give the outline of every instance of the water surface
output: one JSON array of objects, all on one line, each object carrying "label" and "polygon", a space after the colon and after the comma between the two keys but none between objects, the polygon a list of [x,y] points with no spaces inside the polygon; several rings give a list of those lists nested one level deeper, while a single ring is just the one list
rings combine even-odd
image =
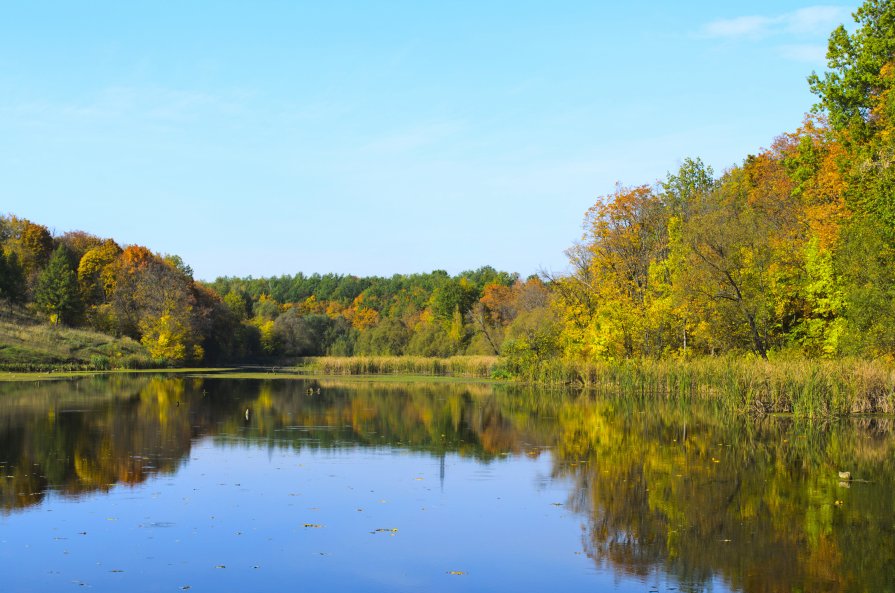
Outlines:
[{"label": "water surface", "polygon": [[140,375],[0,386],[0,572],[4,591],[60,591],[78,589],[148,591],[324,590],[329,591],[596,591],[892,591],[895,580],[895,443],[891,418],[862,418],[826,423],[737,417],[700,403],[648,401],[482,385],[190,378]]}]

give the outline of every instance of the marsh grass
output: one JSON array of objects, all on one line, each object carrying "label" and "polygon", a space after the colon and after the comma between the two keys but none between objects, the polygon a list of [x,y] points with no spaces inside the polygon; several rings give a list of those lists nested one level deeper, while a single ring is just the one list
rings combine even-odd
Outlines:
[{"label": "marsh grass", "polygon": [[885,362],[851,359],[829,360],[790,359],[765,361],[760,359],[727,357],[707,358],[691,360],[653,360],[579,363],[557,360],[547,361],[534,371],[520,376],[525,380],[534,383],[575,386],[634,397],[696,399],[713,401],[733,412],[763,414],[782,413],[811,418],[829,417],[853,414],[895,414],[895,367]]},{"label": "marsh grass", "polygon": [[353,357],[319,357],[302,359],[298,365],[309,372],[324,375],[413,375],[458,377],[482,379],[492,377],[498,367],[499,361],[498,357],[488,356],[456,356],[445,358],[439,358],[408,356],[357,356]]}]

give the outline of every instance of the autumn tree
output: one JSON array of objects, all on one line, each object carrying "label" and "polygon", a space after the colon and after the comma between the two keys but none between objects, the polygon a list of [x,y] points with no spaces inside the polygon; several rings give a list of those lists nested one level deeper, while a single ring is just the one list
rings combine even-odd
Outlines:
[{"label": "autumn tree", "polygon": [[[589,210],[585,217],[585,234],[581,257],[584,270],[574,281],[589,293],[587,310],[574,310],[581,305],[567,300],[566,307],[572,308],[568,316],[583,325],[582,340],[585,354],[607,357],[655,354],[659,346],[657,329],[646,316],[650,295],[650,268],[655,261],[664,258],[667,244],[667,213],[659,195],[648,186],[629,188],[618,186],[613,194],[602,199]],[[560,288],[561,294],[572,292]]]},{"label": "autumn tree", "polygon": [[114,289],[114,265],[123,250],[112,240],[107,240],[90,248],[84,253],[79,262],[77,272],[79,285],[84,303],[90,306],[98,305],[108,301]]},{"label": "autumn tree", "polygon": [[793,203],[791,183],[782,166],[772,153],[766,152],[747,159],[743,166],[728,171],[711,192],[697,194],[691,216],[684,231],[688,247],[688,276],[685,283],[690,296],[706,311],[713,311],[718,325],[712,329],[729,338],[731,347],[746,347],[765,359],[773,339],[783,330],[781,311],[787,307],[788,290],[798,269],[793,250],[800,229],[794,216],[797,210]]},{"label": "autumn tree", "polygon": [[834,255],[834,267],[843,279],[844,317],[848,321],[847,335],[841,342],[851,347],[860,343],[864,352],[875,355],[894,354],[891,324],[894,315],[892,301],[895,284],[895,93],[895,3],[891,0],[866,0],[853,15],[857,26],[852,34],[842,25],[830,35],[827,56],[828,71],[822,75],[813,74],[809,80],[812,91],[820,98],[816,108],[828,118],[835,138],[842,145],[843,155],[837,160],[845,182],[843,194],[851,215],[843,230],[842,240]]}]

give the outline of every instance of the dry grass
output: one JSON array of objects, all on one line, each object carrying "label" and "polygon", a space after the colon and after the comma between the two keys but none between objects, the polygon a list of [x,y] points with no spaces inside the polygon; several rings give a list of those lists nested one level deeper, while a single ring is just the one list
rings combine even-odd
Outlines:
[{"label": "dry grass", "polygon": [[498,364],[498,358],[491,356],[457,356],[446,358],[437,358],[406,356],[357,356],[355,357],[321,357],[302,359],[302,365],[312,372],[327,375],[406,375],[445,376],[475,378],[490,378]]},{"label": "dry grass", "polygon": [[895,366],[885,362],[852,359],[830,360],[795,359],[768,361],[750,358],[721,357],[690,360],[652,360],[609,362],[585,362],[551,361],[540,368],[538,374],[526,378],[534,382],[571,385],[644,397],[698,398],[717,402],[736,412],[765,414],[772,413],[790,413],[803,417],[828,417],[855,414],[895,414]]}]

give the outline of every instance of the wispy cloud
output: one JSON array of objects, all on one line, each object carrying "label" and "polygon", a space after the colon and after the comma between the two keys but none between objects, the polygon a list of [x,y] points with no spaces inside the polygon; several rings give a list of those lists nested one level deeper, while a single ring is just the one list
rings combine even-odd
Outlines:
[{"label": "wispy cloud", "polygon": [[741,16],[735,18],[715,20],[705,25],[702,32],[705,36],[713,38],[734,38],[765,37],[777,24],[780,18],[772,18],[760,16]]},{"label": "wispy cloud", "polygon": [[814,64],[825,62],[827,47],[821,44],[786,44],[778,47],[777,49],[780,55],[785,58],[796,61],[807,62]]},{"label": "wispy cloud", "polygon": [[801,37],[825,34],[848,18],[849,10],[840,6],[824,5],[816,5],[777,15],[749,15],[711,21],[702,27],[700,32],[703,37],[722,39],[761,39],[775,37]]},{"label": "wispy cloud", "polygon": [[784,16],[786,33],[797,34],[814,35],[819,34],[826,35],[834,28],[849,18],[850,11],[844,7],[818,5],[797,10]]}]

